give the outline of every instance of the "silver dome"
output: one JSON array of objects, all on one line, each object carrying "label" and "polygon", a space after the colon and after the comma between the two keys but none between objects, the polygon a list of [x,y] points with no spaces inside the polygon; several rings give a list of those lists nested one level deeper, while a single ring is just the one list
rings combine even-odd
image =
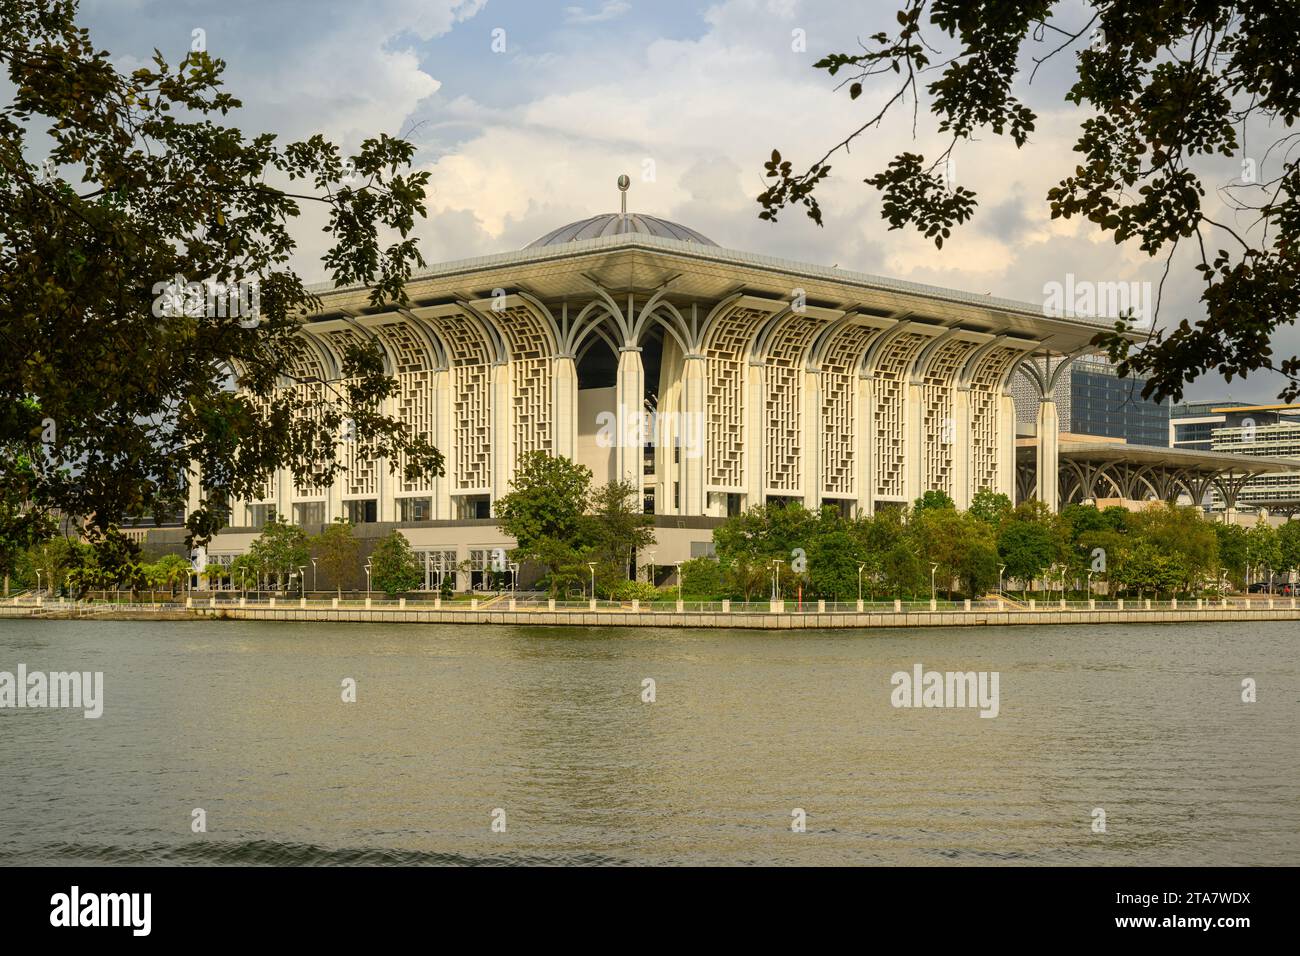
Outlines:
[{"label": "silver dome", "polygon": [[529,243],[525,248],[530,248],[557,245],[569,242],[623,234],[644,234],[710,246],[718,246],[712,240],[689,228],[671,221],[647,215],[630,213],[625,216],[615,213],[610,213],[589,218],[564,225]]}]

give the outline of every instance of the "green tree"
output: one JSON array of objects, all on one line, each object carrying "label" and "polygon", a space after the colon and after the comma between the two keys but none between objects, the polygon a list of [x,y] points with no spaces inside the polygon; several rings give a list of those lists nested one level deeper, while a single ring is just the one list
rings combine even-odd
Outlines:
[{"label": "green tree", "polygon": [[618,579],[625,580],[635,576],[633,561],[634,553],[654,546],[653,516],[645,514],[641,504],[639,490],[628,482],[615,481],[596,489],[590,496],[590,514],[586,523],[585,540],[589,542],[594,560],[609,567]]},{"label": "green tree", "polygon": [[858,568],[861,563],[857,539],[845,528],[834,528],[828,531],[817,534],[810,540],[807,555],[810,589],[812,596],[836,601],[857,599]]},{"label": "green tree", "polygon": [[347,466],[336,452],[344,421],[351,422],[365,459],[383,458],[410,477],[441,474],[442,454],[381,409],[397,387],[373,344],[350,345],[343,356],[343,385],[322,385],[301,377],[299,320],[321,304],[290,264],[298,245],[291,227],[309,205],[325,212],[329,245],[321,260],[330,282],[371,286],[370,305],[406,302],[405,282],[422,260],[411,232],[424,210],[429,173],[408,171],[414,144],[382,134],[366,139],[351,157],[318,134],[302,142],[280,143],[272,133],[252,136],[221,120],[242,104],[221,86],[224,63],[194,51],[173,68],[156,51],[151,63],[124,73],[76,22],[76,2],[0,0],[0,60],[12,98],[0,111],[0,304],[7,348],[0,352],[0,448],[42,439],[31,451],[32,468],[0,467],[0,501],[21,497],[37,512],[84,516],[102,531],[135,514],[161,513],[183,502],[191,466],[202,474],[203,496],[187,527],[194,541],[203,543],[222,525],[226,500],[252,497],[276,467],[288,467],[299,485],[328,485]]},{"label": "green tree", "polygon": [[342,598],[341,588],[342,582],[348,571],[355,566],[361,542],[355,537],[352,525],[344,519],[339,519],[324,527],[311,543],[319,568],[325,571],[327,579],[335,581],[337,597]]},{"label": "green tree", "polygon": [[955,510],[955,505],[951,497],[941,490],[932,489],[924,492],[915,502],[913,506],[913,514],[919,514],[928,510],[936,509],[943,510]]},{"label": "green tree", "polygon": [[1013,503],[1007,495],[984,488],[977,492],[973,498],[969,510],[972,517],[996,528],[1008,517],[1013,510]]},{"label": "green tree", "polygon": [[[950,176],[955,152],[992,136],[1008,136],[1020,150],[1031,145],[1038,115],[1016,94],[1016,80],[1027,86],[1044,63],[1061,53],[1076,76],[1063,98],[1081,110],[1074,158],[1057,157],[1064,178],[1046,194],[1052,218],[1081,218],[1118,243],[1133,242],[1147,255],[1172,257],[1179,244],[1192,246],[1202,287],[1199,313],[1152,332],[1152,316],[1128,314],[1099,337],[1124,374],[1146,375],[1143,396],[1180,398],[1185,384],[1210,370],[1231,378],[1271,368],[1288,377],[1282,400],[1300,396],[1300,357],[1275,361],[1270,334],[1300,314],[1300,282],[1296,281],[1300,231],[1300,157],[1289,148],[1300,113],[1300,84],[1285,65],[1300,61],[1300,17],[1243,0],[1209,3],[1141,3],[1092,0],[1071,7],[1053,0],[983,4],[898,0],[897,23],[862,40],[861,49],[826,54],[813,65],[837,79],[852,101],[866,94],[871,113],[852,121],[853,130],[809,165],[798,167],[774,149],[765,167],[770,186],[758,197],[761,218],[773,221],[784,207],[801,205],[818,225],[823,219],[815,192],[831,173],[830,159],[884,119],[894,106],[927,100],[947,147],[931,160],[906,150],[865,181],[881,193],[881,213],[892,229],[912,227],[938,246],[976,213],[977,195]],[[1260,165],[1248,179],[1236,163],[1248,126],[1266,137],[1251,150]],[[1224,197],[1235,215],[1219,216],[1201,205],[1206,194]],[[1220,190],[1201,178],[1217,157],[1224,172]]]},{"label": "green tree", "polygon": [[1290,520],[1278,528],[1278,543],[1282,567],[1294,575],[1300,567],[1300,521]]},{"label": "green tree", "polygon": [[1246,529],[1238,525],[1215,523],[1212,527],[1218,542],[1219,565],[1223,572],[1227,573],[1232,580],[1244,582],[1248,551]]},{"label": "green tree", "polygon": [[174,597],[178,585],[187,580],[192,570],[191,563],[181,556],[176,554],[165,554],[153,566],[155,575],[154,579],[160,587],[168,589]]},{"label": "green tree", "polygon": [[1049,523],[1041,516],[1019,507],[1011,518],[1002,525],[997,537],[997,552],[1005,569],[1006,577],[1022,582],[1022,590],[1027,590],[1034,579],[1039,577],[1056,562],[1059,554],[1058,541]]},{"label": "green tree", "polygon": [[1274,527],[1266,521],[1260,520],[1246,532],[1248,569],[1256,580],[1267,579],[1270,572],[1275,573],[1285,569],[1278,533]]},{"label": "green tree", "polygon": [[275,576],[277,585],[285,585],[291,573],[297,573],[300,568],[308,564],[310,556],[307,537],[304,531],[296,525],[276,519],[268,522],[250,546],[249,553],[254,563],[262,573]]},{"label": "green tree", "polygon": [[556,596],[577,577],[577,567],[586,570],[582,557],[589,543],[586,536],[590,526],[587,517],[592,478],[591,470],[566,458],[552,456],[542,452],[530,452],[519,461],[509,492],[497,501],[497,520],[502,531],[515,539],[517,547],[510,554],[515,561],[531,561],[547,569],[551,596]]},{"label": "green tree", "polygon": [[719,596],[722,591],[722,570],[717,560],[707,557],[699,557],[682,562],[681,569],[683,594],[694,598],[709,599]]},{"label": "green tree", "polygon": [[377,543],[370,556],[372,568],[372,580],[375,587],[391,597],[418,589],[424,585],[424,570],[418,558],[404,535],[395,529]]}]

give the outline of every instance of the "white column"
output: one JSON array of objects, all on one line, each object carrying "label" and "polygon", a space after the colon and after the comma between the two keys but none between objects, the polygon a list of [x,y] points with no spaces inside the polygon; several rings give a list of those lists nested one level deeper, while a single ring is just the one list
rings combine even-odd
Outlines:
[{"label": "white column", "polygon": [[576,365],[572,356],[560,355],[554,357],[552,364],[552,410],[554,449],[556,456],[576,460],[578,423],[577,402],[577,380]]},{"label": "white column", "polygon": [[645,391],[644,382],[644,370],[639,347],[626,346],[619,350],[616,386],[616,420],[618,431],[615,452],[615,474],[618,479],[632,484],[639,492],[642,487],[643,477],[641,427]]},{"label": "white column", "polygon": [[514,453],[510,424],[511,410],[510,406],[511,388],[509,363],[502,362],[491,367],[491,479],[492,483],[489,492],[495,514],[495,501],[509,491],[509,484],[514,468]]},{"label": "white column", "polygon": [[1037,418],[1037,468],[1036,491],[1038,500],[1042,502],[1053,512],[1058,511],[1059,471],[1059,437],[1058,420],[1056,403],[1050,399],[1040,400]]},{"label": "white column", "polygon": [[875,431],[875,404],[874,375],[866,375],[858,377],[857,384],[856,446],[857,452],[856,473],[858,508],[860,514],[870,515],[874,512],[875,494],[875,468],[873,443],[872,439]]},{"label": "white column", "polygon": [[822,433],[824,426],[822,419],[822,375],[820,371],[806,371],[804,375],[801,451],[801,473],[805,508],[816,511],[820,505],[824,484],[822,453]]},{"label": "white column", "polygon": [[[434,519],[444,520],[452,518],[451,507],[451,490],[454,485],[455,458],[452,443],[453,429],[452,424],[453,404],[453,372],[449,369],[440,369],[433,372],[432,384],[434,405],[434,430],[433,441],[444,457],[444,474],[433,479],[433,500],[432,515]],[[336,513],[338,504],[334,504],[332,513]]]},{"label": "white column", "polygon": [[767,445],[765,395],[765,368],[762,362],[751,362],[747,367],[747,391],[745,413],[746,422],[745,435],[746,488],[747,492],[746,508],[765,503]]},{"label": "white column", "polygon": [[920,433],[923,426],[923,386],[909,382],[906,388],[903,429],[904,443],[904,489],[906,501],[910,504],[923,494],[922,481],[925,468],[924,457],[924,436]]},{"label": "white column", "polygon": [[680,477],[682,488],[680,514],[700,517],[706,513],[707,497],[705,490],[707,424],[706,419],[706,361],[702,355],[687,355],[684,363],[681,414],[678,432],[682,439]]},{"label": "white column", "polygon": [[947,450],[951,457],[952,497],[957,509],[968,509],[973,492],[970,486],[971,423],[970,418],[970,391],[968,386],[959,385],[954,388],[952,407],[953,418],[950,435],[946,436],[950,441]]},{"label": "white column", "polygon": [[998,397],[999,406],[998,429],[996,438],[998,453],[999,471],[998,480],[999,486],[996,490],[1006,495],[1015,503],[1017,462],[1016,453],[1016,411],[1014,399],[1010,395],[1003,394]]}]

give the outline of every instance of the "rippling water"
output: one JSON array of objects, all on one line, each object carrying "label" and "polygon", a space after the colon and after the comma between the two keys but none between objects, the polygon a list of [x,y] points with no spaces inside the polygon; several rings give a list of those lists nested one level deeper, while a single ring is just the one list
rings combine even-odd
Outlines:
[{"label": "rippling water", "polygon": [[[1300,700],[1295,623],[784,632],[324,624],[0,621],[0,670],[103,670],[105,715],[89,721],[78,711],[0,710],[0,863],[361,864],[646,863],[901,864],[1300,864]],[[919,661],[928,670],[999,670],[1001,716],[982,720],[974,710],[894,709],[889,677]],[[1240,702],[1242,678],[1258,681],[1259,703]],[[190,833],[192,809],[206,810],[208,833]],[[790,832],[793,808],[807,811],[807,833]],[[343,678],[357,680],[358,702],[341,702]],[[644,678],[656,681],[656,703],[640,701]],[[506,833],[491,832],[493,809],[505,809]],[[1107,813],[1107,833],[1091,832],[1096,807]]]}]

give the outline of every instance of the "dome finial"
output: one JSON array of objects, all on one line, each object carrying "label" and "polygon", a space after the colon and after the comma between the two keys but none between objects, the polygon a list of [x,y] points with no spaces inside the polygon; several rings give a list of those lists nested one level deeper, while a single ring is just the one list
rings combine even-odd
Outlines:
[{"label": "dome finial", "polygon": [[623,174],[618,177],[617,184],[620,191],[621,207],[620,217],[625,219],[627,214],[627,191],[630,187],[631,180],[627,174]]}]

